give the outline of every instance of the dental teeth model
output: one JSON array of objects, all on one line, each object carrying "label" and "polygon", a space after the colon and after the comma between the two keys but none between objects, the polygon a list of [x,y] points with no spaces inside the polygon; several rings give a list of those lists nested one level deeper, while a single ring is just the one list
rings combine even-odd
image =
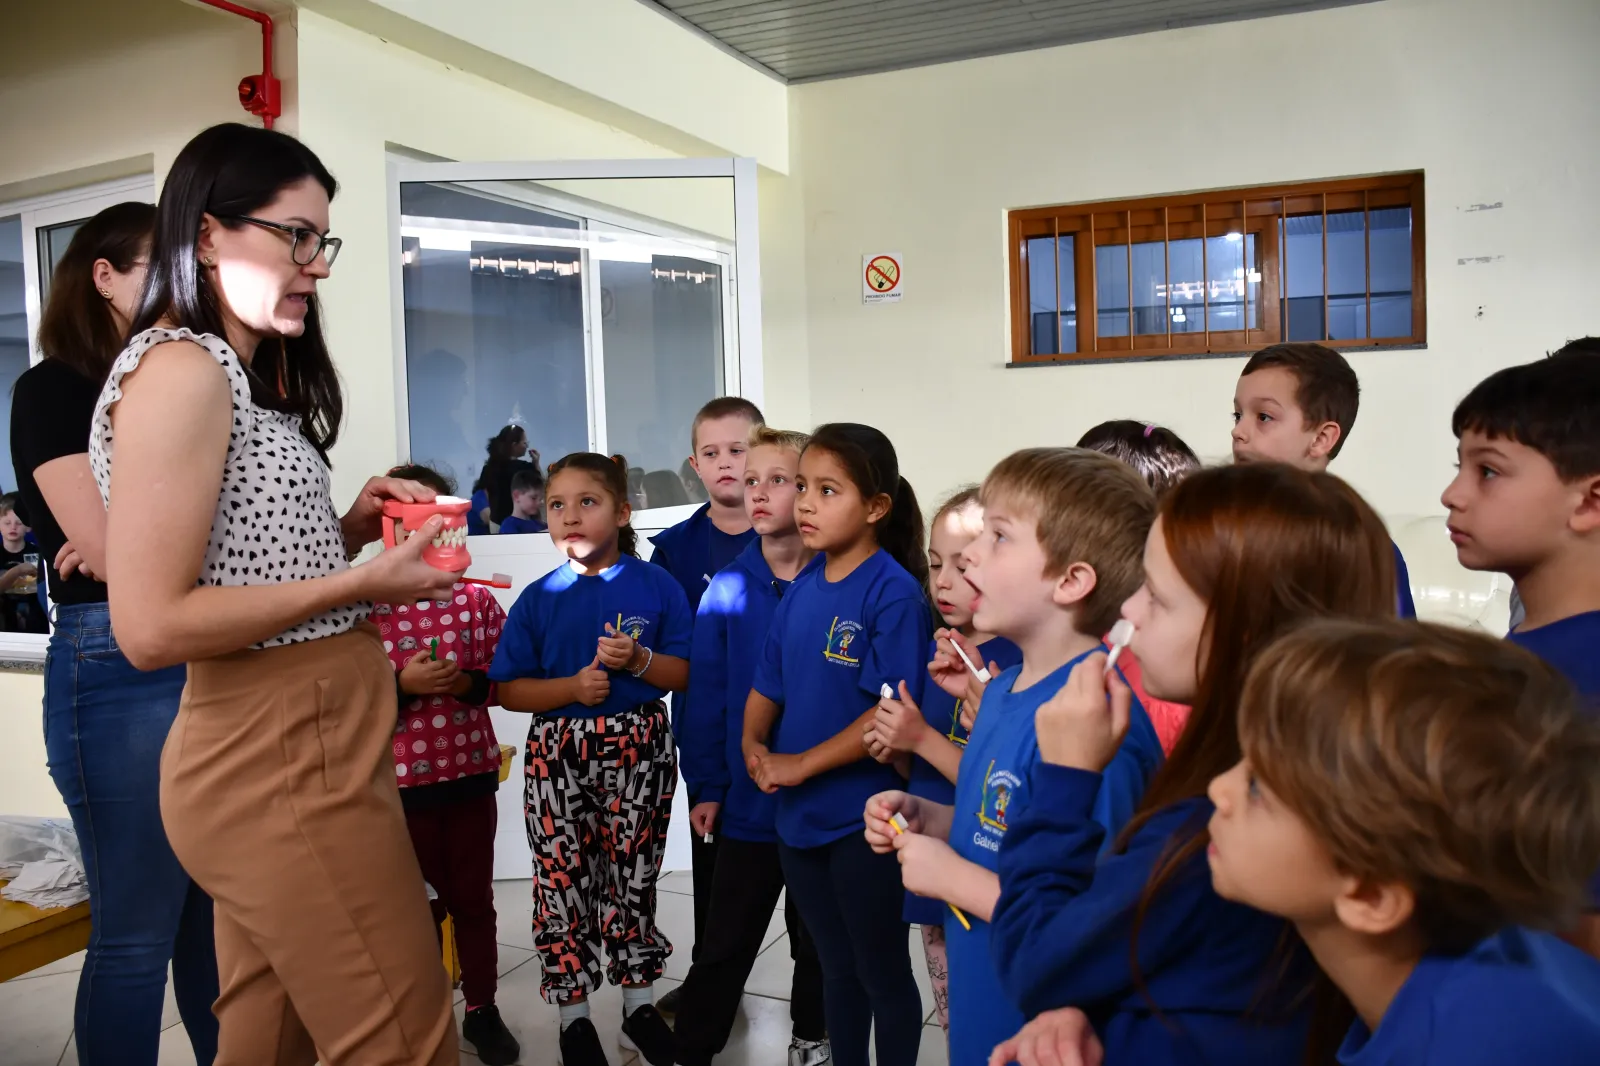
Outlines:
[{"label": "dental teeth model", "polygon": [[422,558],[431,565],[447,571],[465,571],[471,564],[471,557],[466,547],[468,533],[465,516],[471,506],[470,501],[452,497],[440,497],[430,503],[406,503],[394,500],[387,500],[383,506],[383,537],[386,548],[391,548],[422,528],[433,515],[440,515],[445,521],[445,526],[422,551]]}]

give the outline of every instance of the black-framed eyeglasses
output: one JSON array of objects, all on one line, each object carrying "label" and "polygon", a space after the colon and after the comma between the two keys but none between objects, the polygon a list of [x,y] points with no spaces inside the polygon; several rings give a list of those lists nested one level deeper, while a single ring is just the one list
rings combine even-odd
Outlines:
[{"label": "black-framed eyeglasses", "polygon": [[320,253],[325,255],[327,265],[331,268],[342,245],[342,239],[326,236],[310,229],[243,215],[223,216],[229,220],[245,222],[290,234],[293,238],[291,257],[294,263],[301,266],[310,265]]}]

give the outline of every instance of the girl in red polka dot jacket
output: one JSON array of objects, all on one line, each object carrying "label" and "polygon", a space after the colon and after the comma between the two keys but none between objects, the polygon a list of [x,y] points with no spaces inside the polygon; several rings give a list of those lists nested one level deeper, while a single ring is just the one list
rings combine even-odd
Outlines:
[{"label": "girl in red polka dot jacket", "polygon": [[[375,605],[373,615],[397,678],[399,712],[394,737],[395,772],[408,827],[424,878],[439,896],[432,903],[436,923],[448,913],[453,918],[467,1009],[461,1032],[485,1064],[513,1064],[521,1050],[494,1007],[497,981],[496,919],[492,883],[498,788],[501,754],[488,711],[494,691],[486,673],[493,660],[506,615],[490,592],[481,586],[457,583],[449,599]],[[426,466],[398,467],[389,475],[419,481],[444,496],[454,493],[448,479]]]}]

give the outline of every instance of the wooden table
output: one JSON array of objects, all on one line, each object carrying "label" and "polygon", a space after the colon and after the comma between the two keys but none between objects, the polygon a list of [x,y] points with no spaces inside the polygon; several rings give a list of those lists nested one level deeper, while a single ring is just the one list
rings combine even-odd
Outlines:
[{"label": "wooden table", "polygon": [[0,899],[0,981],[5,981],[85,949],[90,936],[90,908],[87,900],[71,907],[42,910],[22,903]]}]

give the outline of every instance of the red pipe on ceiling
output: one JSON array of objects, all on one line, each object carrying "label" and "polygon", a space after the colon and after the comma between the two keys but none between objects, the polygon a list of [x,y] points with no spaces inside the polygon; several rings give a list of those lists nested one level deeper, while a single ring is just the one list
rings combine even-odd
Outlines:
[{"label": "red pipe on ceiling", "polygon": [[281,114],[281,82],[273,75],[272,58],[273,21],[264,13],[223,0],[197,0],[202,4],[255,21],[261,25],[263,41],[262,73],[245,77],[239,84],[238,90],[241,106],[250,113],[261,117],[265,128],[272,128],[273,120]]}]

